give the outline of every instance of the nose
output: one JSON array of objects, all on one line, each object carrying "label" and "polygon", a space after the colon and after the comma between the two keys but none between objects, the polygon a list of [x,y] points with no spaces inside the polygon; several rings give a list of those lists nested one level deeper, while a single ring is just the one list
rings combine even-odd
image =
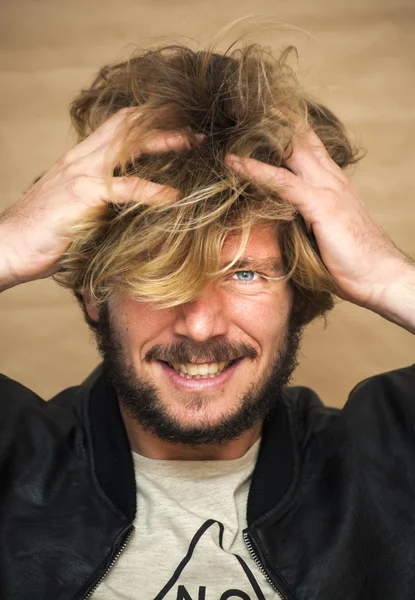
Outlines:
[{"label": "nose", "polygon": [[192,301],[177,307],[177,314],[174,326],[174,333],[179,336],[184,336],[198,342],[203,342],[213,337],[226,335],[228,331],[228,323],[226,315],[226,308],[223,296],[223,292],[214,284],[208,284],[205,288],[202,295]]}]

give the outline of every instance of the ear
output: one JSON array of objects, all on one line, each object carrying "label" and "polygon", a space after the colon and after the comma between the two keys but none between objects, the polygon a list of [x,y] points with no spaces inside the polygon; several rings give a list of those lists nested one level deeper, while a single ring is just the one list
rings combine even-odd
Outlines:
[{"label": "ear", "polygon": [[91,320],[97,323],[99,320],[99,315],[100,311],[98,306],[96,302],[91,296],[90,294],[86,292],[83,296],[85,310],[87,314],[90,319]]}]

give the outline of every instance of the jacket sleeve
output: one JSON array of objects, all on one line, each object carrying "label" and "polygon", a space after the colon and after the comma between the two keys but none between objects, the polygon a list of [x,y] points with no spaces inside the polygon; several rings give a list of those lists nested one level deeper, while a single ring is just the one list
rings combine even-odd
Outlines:
[{"label": "jacket sleeve", "polygon": [[23,385],[4,375],[0,374],[0,464],[7,451],[19,435],[20,430],[29,413],[33,411],[40,412],[45,411],[46,403],[43,399]]},{"label": "jacket sleeve", "polygon": [[60,394],[63,399],[60,403],[59,398],[46,401],[25,386],[5,376],[0,374],[0,469],[6,465],[10,460],[19,462],[23,464],[42,456],[45,451],[46,445],[59,445],[66,444],[68,439],[72,436],[73,429],[79,425],[80,420],[76,403],[63,402],[66,391],[72,399],[76,396],[72,391],[78,388],[69,388]]},{"label": "jacket sleeve", "polygon": [[[355,386],[350,393],[346,404],[343,410],[359,410],[358,405],[361,404],[367,405],[367,409],[375,414],[382,411],[390,412],[390,416],[394,416],[402,425],[406,422],[412,422],[415,417],[415,364],[407,367],[387,372],[373,376],[362,381]],[[364,406],[360,409],[364,411]]]},{"label": "jacket sleeve", "polygon": [[363,461],[365,456],[369,464],[381,464],[383,469],[390,473],[399,469],[412,471],[413,458],[415,454],[415,364],[407,367],[373,376],[357,384],[350,394],[341,414],[339,425],[347,433],[347,437],[350,442],[349,449],[355,447],[357,457]]}]

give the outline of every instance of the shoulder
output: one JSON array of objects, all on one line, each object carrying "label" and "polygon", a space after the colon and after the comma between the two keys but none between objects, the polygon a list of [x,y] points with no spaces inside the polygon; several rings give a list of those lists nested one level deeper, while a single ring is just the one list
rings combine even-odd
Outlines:
[{"label": "shoulder", "polygon": [[376,472],[391,472],[399,463],[399,468],[407,474],[414,471],[415,443],[415,364],[407,367],[375,375],[360,382],[351,391],[346,403],[327,428],[314,438],[314,449],[319,448],[318,453],[346,463],[366,472],[366,476],[374,472],[372,468],[376,465]]},{"label": "shoulder", "polygon": [[330,448],[355,448],[359,453],[364,446],[367,450],[378,448],[387,451],[387,444],[403,448],[413,447],[415,453],[415,364],[410,366],[374,375],[358,383],[351,391],[345,404],[342,409],[325,406],[314,391],[302,386],[287,388],[285,395],[285,404],[291,416],[291,420],[298,442],[306,453],[311,448],[319,447],[323,453]]},{"label": "shoulder", "polygon": [[0,373],[0,454],[13,447],[31,446],[34,442],[36,447],[47,438],[57,440],[64,440],[69,435],[73,435],[74,429],[78,428],[82,420],[83,395],[79,386],[66,389],[50,400],[46,401],[33,391],[20,383]]},{"label": "shoulder", "polygon": [[27,387],[3,374],[0,374],[0,416],[15,413],[25,408],[30,409],[36,409],[40,411],[53,413],[56,407],[66,407],[70,410],[72,406],[77,404],[78,397],[81,391],[81,386],[73,386],[62,391],[55,396],[51,400],[46,401],[33,391]]},{"label": "shoulder", "polygon": [[359,382],[351,391],[343,408],[336,408],[324,405],[317,393],[308,387],[298,386],[287,388],[285,392],[286,405],[295,412],[298,419],[306,422],[308,427],[320,429],[333,422],[338,418],[343,419],[351,418],[355,414],[361,416],[379,413],[385,411],[393,413],[397,419],[408,419],[415,418],[415,364],[406,367],[374,375]]},{"label": "shoulder", "polygon": [[354,425],[360,429],[361,425],[368,421],[372,423],[374,427],[379,426],[398,427],[404,429],[413,428],[415,424],[415,364],[403,368],[379,374],[366,379],[357,384],[350,393],[347,402],[342,410],[343,418],[352,421]]},{"label": "shoulder", "polygon": [[10,415],[14,412],[17,412],[22,407],[37,407],[41,409],[45,403],[43,399],[30,389],[16,381],[0,373],[0,414],[3,420],[6,415]]}]

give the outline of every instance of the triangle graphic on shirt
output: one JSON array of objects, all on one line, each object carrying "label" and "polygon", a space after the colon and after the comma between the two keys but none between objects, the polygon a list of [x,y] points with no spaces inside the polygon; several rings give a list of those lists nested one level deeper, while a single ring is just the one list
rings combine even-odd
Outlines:
[{"label": "triangle graphic on shirt", "polygon": [[[223,541],[224,527],[222,523],[209,518],[195,533],[189,545],[188,551],[180,562],[169,580],[154,598],[156,600],[266,600],[253,573],[243,559],[236,554],[227,553],[229,557],[235,558],[236,570],[240,573],[236,582],[234,574],[230,576],[229,584],[224,586],[223,590],[218,591],[218,581],[213,573],[203,573],[200,567],[203,563],[207,552],[211,552],[211,545],[206,546],[204,542],[204,536],[215,524],[217,529],[219,546],[223,551]],[[195,584],[195,573],[197,573],[198,584]],[[212,591],[213,586],[216,592]]]}]

